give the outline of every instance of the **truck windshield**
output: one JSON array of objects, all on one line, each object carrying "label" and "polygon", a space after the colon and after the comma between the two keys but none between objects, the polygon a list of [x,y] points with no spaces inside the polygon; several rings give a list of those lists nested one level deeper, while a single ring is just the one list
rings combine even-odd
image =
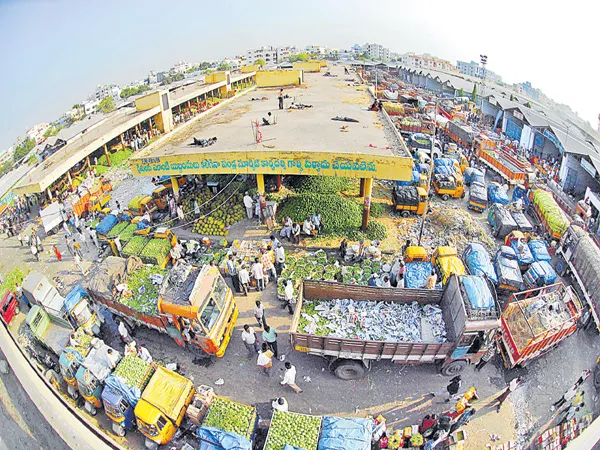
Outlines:
[{"label": "truck windshield", "polygon": [[202,312],[200,316],[200,320],[202,324],[209,332],[212,328],[216,322],[218,318],[220,313],[220,309],[217,304],[213,298],[211,298]]},{"label": "truck windshield", "polygon": [[73,310],[73,314],[78,324],[82,325],[86,323],[91,319],[92,313],[88,305],[81,301]]},{"label": "truck windshield", "polygon": [[213,297],[216,301],[220,309],[222,309],[225,303],[226,296],[228,291],[228,288],[223,278],[219,276],[216,280],[213,290]]}]

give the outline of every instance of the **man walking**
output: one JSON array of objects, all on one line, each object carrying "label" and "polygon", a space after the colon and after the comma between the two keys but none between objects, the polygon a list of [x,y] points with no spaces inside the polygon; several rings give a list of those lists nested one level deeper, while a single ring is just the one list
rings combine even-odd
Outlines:
[{"label": "man walking", "polygon": [[18,241],[19,241],[21,246],[23,246],[23,241],[20,231],[17,236]]},{"label": "man walking", "polygon": [[72,257],[74,254],[74,250],[70,240],[68,236],[65,236],[65,242],[67,249],[71,255]]},{"label": "man walking", "polygon": [[264,374],[271,378],[272,362],[273,352],[269,349],[267,343],[262,343],[262,349],[258,352],[257,365],[262,368]]},{"label": "man walking", "polygon": [[458,391],[459,391],[462,384],[462,380],[460,374],[451,379],[449,384],[447,386],[445,391],[431,392],[430,395],[437,397],[444,397],[446,402],[448,402],[457,395]]},{"label": "man walking", "polygon": [[277,334],[276,329],[265,324],[264,329],[262,336],[263,336],[263,341],[266,342],[273,351],[274,357],[276,358],[278,357],[277,338]]},{"label": "man walking", "polygon": [[78,233],[78,236],[81,242],[85,246],[86,250],[89,248],[87,243],[84,230],[83,231],[83,227]]},{"label": "man walking", "polygon": [[257,286],[257,291],[261,291],[265,289],[265,283],[263,269],[263,265],[257,257],[251,270]]},{"label": "man walking", "polygon": [[93,242],[95,247],[97,248],[99,247],[97,239],[97,234],[95,230],[90,227],[88,228],[88,232]]},{"label": "man walking", "polygon": [[279,243],[278,243],[275,250],[275,266],[277,274],[280,275],[283,269],[285,269],[285,252],[283,246]]},{"label": "man walking", "polygon": [[232,280],[232,283],[236,292],[239,293],[240,291],[240,285],[239,278],[236,266],[235,259],[232,255],[228,255],[227,257],[227,261],[226,261],[228,272]]},{"label": "man walking", "polygon": [[301,388],[295,384],[296,372],[296,367],[289,362],[285,362],[285,371],[283,379],[280,384],[283,386],[289,386],[294,392],[299,393],[304,392]]},{"label": "man walking", "polygon": [[73,246],[74,252],[81,258],[79,259],[83,259],[83,257],[81,251],[81,246],[74,238],[73,240]]},{"label": "man walking", "polygon": [[555,411],[555,410],[560,408],[565,404],[568,402],[572,401],[575,396],[576,396],[578,387],[577,385],[573,385],[567,391],[560,399],[551,406],[551,411]]},{"label": "man walking", "polygon": [[244,344],[249,353],[250,354],[254,354],[259,352],[259,346],[256,334],[254,329],[247,324],[244,325],[241,337]]},{"label": "man walking", "polygon": [[253,201],[248,192],[246,191],[244,196],[243,199],[244,206],[246,210],[248,219],[252,219],[253,215]]},{"label": "man walking", "polygon": [[278,97],[279,109],[282,110],[284,109],[284,98],[283,89],[280,89]]},{"label": "man walking", "polygon": [[240,285],[240,292],[244,294],[244,296],[248,296],[250,278],[249,273],[247,269],[245,264],[242,264],[240,270],[238,274],[238,277]]},{"label": "man walking", "polygon": [[[275,268],[272,260],[270,254],[264,251],[264,250],[260,250],[262,251],[262,255],[261,260],[264,271],[266,272],[270,280],[268,281],[277,281],[277,276]],[[264,277],[263,280],[264,282]]]},{"label": "man walking", "polygon": [[40,260],[38,254],[38,250],[36,245],[34,244],[36,243],[31,243],[30,248],[30,250],[32,254],[39,263]]},{"label": "man walking", "polygon": [[256,303],[254,307],[254,315],[256,319],[259,326],[260,327],[264,327],[262,326],[266,325],[266,320],[264,314],[264,307],[260,301],[261,300],[256,300]]},{"label": "man walking", "polygon": [[86,273],[83,268],[82,265],[82,260],[80,255],[76,252],[74,255],[74,261],[76,265],[84,276],[86,275]]},{"label": "man walking", "polygon": [[517,377],[511,381],[507,387],[496,399],[497,404],[496,409],[497,413],[499,413],[502,405],[506,399],[507,399],[511,392],[514,392],[521,384],[521,378]]},{"label": "man walking", "polygon": [[36,247],[37,247],[39,252],[43,252],[43,245],[41,239],[39,235],[35,235],[35,237]]}]

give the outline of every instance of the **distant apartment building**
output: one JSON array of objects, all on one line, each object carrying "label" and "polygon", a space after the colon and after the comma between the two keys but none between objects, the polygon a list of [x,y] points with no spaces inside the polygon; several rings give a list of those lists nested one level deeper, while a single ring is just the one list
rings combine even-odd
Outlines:
[{"label": "distant apartment building", "polygon": [[[472,61],[468,63],[463,61],[457,61],[457,67],[460,73],[473,77],[479,78],[483,78],[484,69],[478,62]],[[486,80],[494,83],[498,83],[502,82],[501,76],[485,68],[485,76]]]},{"label": "distant apartment building", "polygon": [[121,89],[116,85],[110,84],[112,85],[98,85],[93,95],[94,98],[99,102],[105,98],[112,97],[115,102],[119,101],[120,97]]},{"label": "distant apartment building", "polygon": [[280,47],[270,46],[264,46],[259,48],[247,50],[245,54],[245,60],[248,65],[252,65],[256,63],[256,61],[260,59],[264,60],[267,65],[280,63],[287,59],[293,54],[297,53],[296,47],[290,46],[284,46]]},{"label": "distant apartment building", "polygon": [[377,60],[389,60],[390,54],[389,49],[382,46],[382,45],[374,43],[367,43],[362,46],[362,52],[366,52],[370,58]]},{"label": "distant apartment building", "polygon": [[529,81],[525,81],[527,82],[519,83],[520,89],[521,92],[528,97],[534,100],[539,101],[540,97],[540,90],[533,87],[531,83]]},{"label": "distant apartment building", "polygon": [[175,73],[184,73],[193,66],[192,65],[186,61],[180,61],[176,63],[175,63],[173,67],[170,70]]},{"label": "distant apartment building", "polygon": [[400,62],[403,66],[450,72],[456,72],[457,68],[449,61],[439,58],[428,53],[421,54],[409,53],[397,55],[396,60]]},{"label": "distant apartment building", "polygon": [[314,45],[310,45],[305,48],[306,53],[312,54],[323,55],[327,53],[328,51],[327,47],[323,46]]},{"label": "distant apartment building", "polygon": [[157,79],[157,75],[155,71],[153,70],[151,70],[148,75],[147,79],[146,80],[148,85],[156,84],[158,82]]},{"label": "distant apartment building", "polygon": [[41,123],[34,126],[30,129],[25,132],[28,138],[33,140],[37,144],[44,140],[44,134],[48,129],[50,125],[47,123]]},{"label": "distant apartment building", "polygon": [[356,55],[361,54],[363,50],[362,51],[362,46],[358,44],[355,44],[351,47],[350,51]]},{"label": "distant apartment building", "polygon": [[100,102],[101,101],[95,98],[96,97],[92,97],[83,102],[82,106],[83,106],[85,114],[89,115],[95,112],[96,108]]}]

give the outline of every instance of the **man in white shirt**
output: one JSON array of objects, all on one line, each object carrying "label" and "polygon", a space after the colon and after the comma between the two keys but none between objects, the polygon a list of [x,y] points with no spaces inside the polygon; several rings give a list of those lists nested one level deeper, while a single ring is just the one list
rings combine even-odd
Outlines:
[{"label": "man in white shirt", "polygon": [[257,339],[256,334],[253,328],[246,324],[243,328],[241,335],[242,340],[250,355],[252,355],[259,352],[259,345]]},{"label": "man in white shirt", "polygon": [[260,291],[265,289],[265,283],[263,269],[263,265],[257,257],[255,263],[252,267],[252,275],[256,281],[257,285],[257,291]]},{"label": "man in white shirt", "polygon": [[307,218],[304,222],[302,227],[303,233],[309,236],[312,236],[313,234],[313,230],[315,230],[315,227],[313,223],[310,218]]},{"label": "man in white shirt", "polygon": [[285,269],[285,251],[283,247],[280,243],[278,243],[275,250],[275,265],[277,272],[278,275],[280,275],[282,270]]},{"label": "man in white shirt", "polygon": [[249,286],[250,280],[250,276],[245,264],[242,264],[238,275],[240,284],[240,291],[245,295],[243,296],[248,296]]},{"label": "man in white shirt", "polygon": [[285,368],[286,368],[283,379],[280,384],[284,386],[289,386],[294,392],[299,393],[303,392],[301,388],[295,384],[296,372],[296,368],[289,362],[285,362]]},{"label": "man in white shirt", "polygon": [[252,219],[253,215],[253,201],[251,197],[249,195],[247,191],[246,190],[244,197],[243,196],[243,201],[247,214],[248,219]]},{"label": "man in white shirt", "polygon": [[272,401],[272,408],[275,410],[283,412],[288,412],[288,409],[289,410],[287,401],[283,397],[279,397],[278,399]]},{"label": "man in white shirt", "polygon": [[149,352],[145,347],[141,346],[140,346],[138,350],[138,357],[147,362],[150,363],[154,360],[153,359]]},{"label": "man in white shirt", "polygon": [[261,300],[257,300],[255,305],[254,308],[254,315],[256,319],[259,326],[259,327],[263,327],[264,323],[265,323],[264,312],[264,307],[260,301]]}]

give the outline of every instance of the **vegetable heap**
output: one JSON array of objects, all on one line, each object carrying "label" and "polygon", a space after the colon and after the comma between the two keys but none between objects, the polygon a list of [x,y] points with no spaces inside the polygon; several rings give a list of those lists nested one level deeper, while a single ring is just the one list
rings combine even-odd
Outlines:
[{"label": "vegetable heap", "polygon": [[143,262],[149,264],[162,264],[165,260],[169,253],[171,248],[170,242],[166,239],[151,239],[147,245],[143,249],[139,255]]},{"label": "vegetable heap", "polygon": [[256,412],[255,408],[248,406],[222,398],[216,397],[212,402],[202,425],[205,426],[215,427],[225,431],[235,433],[248,439],[251,438],[256,420]]},{"label": "vegetable heap", "polygon": [[130,354],[121,359],[113,374],[118,377],[124,380],[127,385],[131,387],[137,387],[141,389],[148,377],[150,364],[137,356],[132,354]]},{"label": "vegetable heap", "polygon": [[21,284],[25,276],[25,272],[20,268],[16,268],[4,276],[4,280],[0,286],[0,295],[2,296],[8,291],[14,292],[18,284]]},{"label": "vegetable heap", "polygon": [[119,235],[124,229],[128,227],[129,223],[125,221],[121,222],[116,225],[108,232],[107,237],[112,238],[113,238]]},{"label": "vegetable heap", "polygon": [[89,350],[92,339],[92,336],[88,335],[82,328],[78,328],[75,332],[75,341],[80,345],[71,346],[69,347],[75,350],[84,357],[86,356]]},{"label": "vegetable heap", "polygon": [[120,234],[120,239],[122,243],[127,243],[134,236],[135,232],[137,229],[137,224],[129,224]]},{"label": "vegetable heap", "polygon": [[150,276],[157,274],[166,277],[168,270],[155,266],[144,266],[131,274],[127,283],[132,295],[121,297],[121,303],[133,309],[141,312],[145,314],[157,314],[157,304],[160,285],[154,284]]},{"label": "vegetable heap", "polygon": [[134,236],[122,249],[122,257],[138,256],[141,252],[148,242],[147,238],[143,236]]},{"label": "vegetable heap", "polygon": [[319,416],[312,416],[287,412],[274,411],[265,446],[265,450],[283,450],[286,444],[307,450],[316,450],[317,448],[321,422],[322,418]]}]

